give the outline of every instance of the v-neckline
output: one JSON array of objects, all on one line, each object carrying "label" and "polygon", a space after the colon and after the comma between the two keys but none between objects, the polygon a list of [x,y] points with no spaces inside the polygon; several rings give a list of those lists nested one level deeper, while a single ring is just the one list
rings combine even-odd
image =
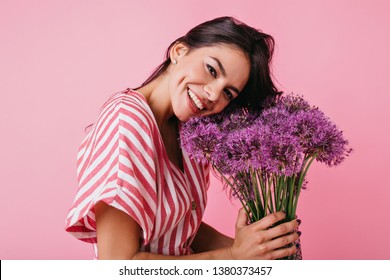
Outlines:
[{"label": "v-neckline", "polygon": [[[183,170],[182,170],[172,162],[169,158],[168,154],[164,141],[162,137],[161,132],[158,126],[157,121],[144,95],[141,93],[132,89],[130,89],[130,91],[137,94],[143,101],[147,106],[147,108],[150,112],[150,115],[157,129],[159,135],[159,139],[164,149],[164,154],[165,158],[169,163],[169,165],[177,171],[185,178],[185,173],[186,175],[185,169],[186,161],[184,157],[185,157],[185,151],[181,149],[181,155],[180,160],[181,158],[182,164]],[[180,129],[180,124],[178,124],[178,129]]]}]

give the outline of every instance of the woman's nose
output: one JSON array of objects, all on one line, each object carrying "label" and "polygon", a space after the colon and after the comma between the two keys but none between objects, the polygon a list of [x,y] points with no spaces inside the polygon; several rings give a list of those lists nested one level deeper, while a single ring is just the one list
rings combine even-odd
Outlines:
[{"label": "woman's nose", "polygon": [[207,98],[210,102],[215,103],[218,101],[220,94],[220,90],[216,89],[209,86],[205,86],[204,89],[205,95],[206,93]]}]

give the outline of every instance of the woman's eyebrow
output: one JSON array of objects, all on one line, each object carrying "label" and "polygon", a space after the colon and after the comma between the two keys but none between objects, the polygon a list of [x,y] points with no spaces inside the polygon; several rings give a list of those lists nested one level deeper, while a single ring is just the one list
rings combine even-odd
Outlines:
[{"label": "woman's eyebrow", "polygon": [[[211,58],[217,63],[223,77],[226,77],[226,72],[222,64],[218,58],[212,57],[210,55],[210,59]],[[238,96],[240,92],[236,87],[232,86],[229,86],[230,89],[234,91]]]}]

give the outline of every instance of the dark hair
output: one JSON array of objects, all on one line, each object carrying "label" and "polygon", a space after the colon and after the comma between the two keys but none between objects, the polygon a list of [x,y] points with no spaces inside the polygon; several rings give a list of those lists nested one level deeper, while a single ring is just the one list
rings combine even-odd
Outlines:
[{"label": "dark hair", "polygon": [[271,76],[270,65],[274,49],[274,41],[273,37],[247,25],[244,23],[232,17],[219,17],[201,24],[193,28],[185,35],[175,40],[168,48],[165,54],[165,61],[157,67],[151,75],[141,86],[141,87],[149,83],[166,71],[171,62],[169,57],[170,49],[179,42],[185,44],[189,50],[221,44],[227,44],[242,50],[248,57],[250,61],[250,72],[248,81],[241,93],[233,102],[243,107],[260,108],[264,100],[269,97],[274,97],[280,94],[273,82]]}]

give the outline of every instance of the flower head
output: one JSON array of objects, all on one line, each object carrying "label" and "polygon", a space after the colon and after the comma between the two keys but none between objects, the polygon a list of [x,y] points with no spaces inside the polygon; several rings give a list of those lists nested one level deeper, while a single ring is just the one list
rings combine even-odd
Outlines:
[{"label": "flower head", "polygon": [[265,108],[269,108],[276,107],[281,109],[283,108],[287,110],[288,110],[288,112],[292,114],[296,112],[309,110],[312,108],[308,102],[301,96],[293,94],[294,93],[290,93],[285,95],[281,95],[267,103],[266,102]]},{"label": "flower head", "polygon": [[211,122],[205,122],[200,119],[193,119],[185,123],[182,127],[180,131],[181,134],[180,139],[181,145],[188,153],[190,157],[196,159],[197,161],[205,163],[210,161],[210,159],[215,150],[216,146],[221,140],[222,136],[219,132],[218,128],[216,124]]},{"label": "flower head", "polygon": [[265,150],[264,139],[266,127],[259,125],[259,122],[255,122],[250,125],[226,134],[223,139],[224,141],[219,144],[213,158],[215,166],[225,174],[232,175],[238,172],[246,172],[253,168],[259,168],[263,165],[266,158],[267,151]]},{"label": "flower head", "polygon": [[268,173],[285,176],[291,176],[300,172],[302,165],[303,155],[303,151],[298,138],[293,135],[289,134],[274,134],[269,136],[267,143],[268,149],[270,151],[265,164],[264,170]]},{"label": "flower head", "polygon": [[347,155],[348,156],[352,150],[348,145],[348,141],[344,137],[342,131],[338,129],[336,125],[317,108],[311,108],[310,110],[297,112],[294,116],[295,122],[295,134],[299,139],[306,156],[315,156],[317,161],[322,162],[330,166],[335,166],[341,163]]}]

